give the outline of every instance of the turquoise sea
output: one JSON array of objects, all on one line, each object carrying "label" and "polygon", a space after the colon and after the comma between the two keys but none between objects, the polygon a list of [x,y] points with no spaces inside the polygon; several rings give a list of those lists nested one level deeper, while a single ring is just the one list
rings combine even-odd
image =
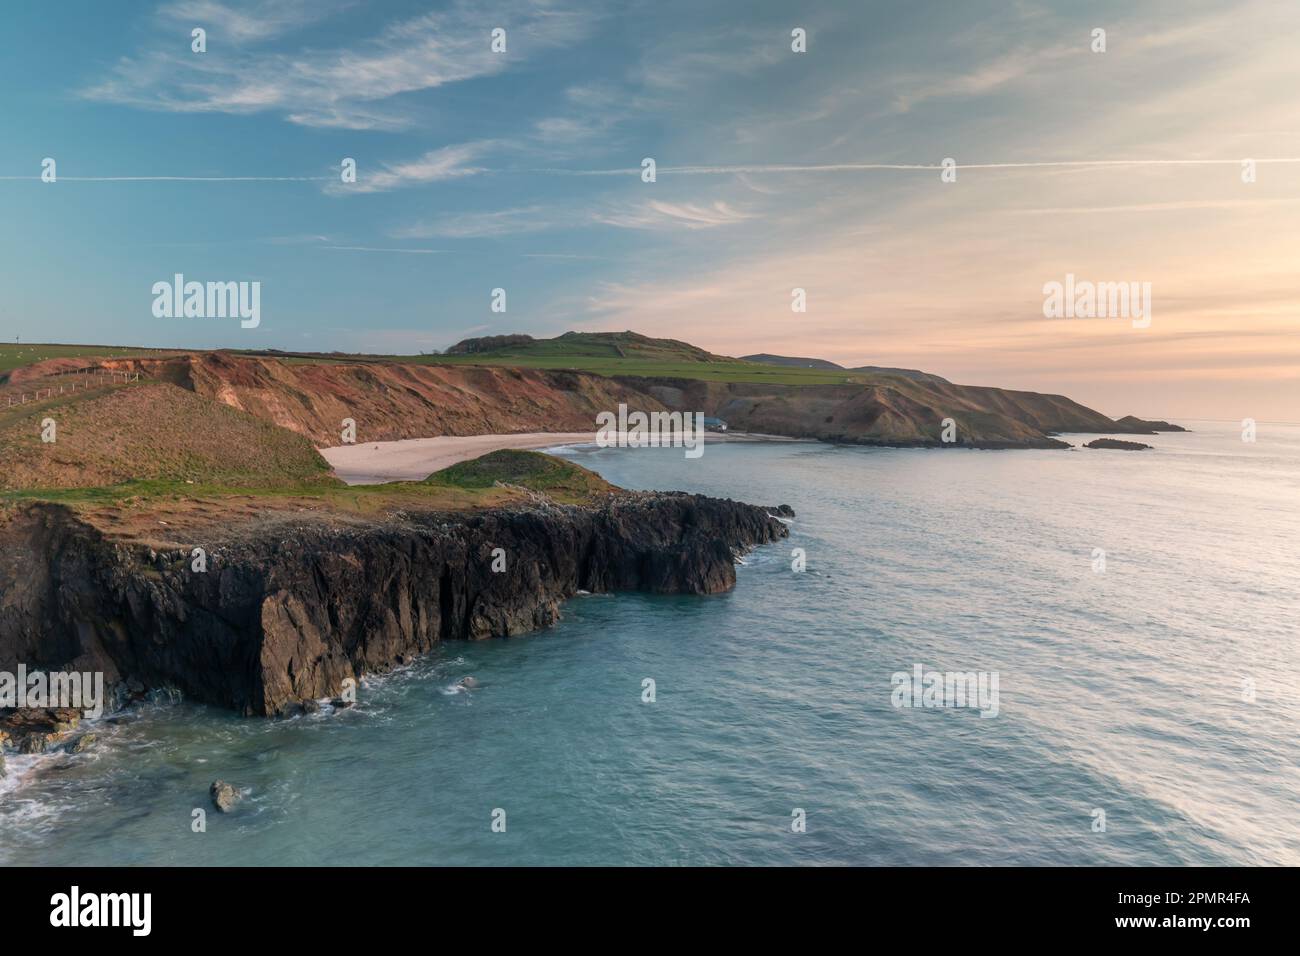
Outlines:
[{"label": "turquoise sea", "polygon": [[[804,443],[713,444],[695,461],[675,449],[571,449],[564,453],[624,487],[689,490],[796,509],[790,539],[747,555],[734,592],[714,597],[582,596],[568,603],[560,626],[520,638],[452,645],[406,669],[366,682],[355,709],[281,721],[248,720],[185,702],[159,702],[98,725],[99,745],[82,756],[11,757],[0,791],[0,864],[958,864],[1300,864],[1300,427],[1261,424],[1256,443],[1242,443],[1237,423],[1190,422],[1193,432],[1148,438],[1152,452],[887,450]],[[998,674],[999,712],[986,720],[971,708],[895,708],[890,678],[914,667]],[[206,833],[190,826],[216,777],[248,790],[235,814],[208,813]],[[806,554],[806,571],[791,570],[794,548]],[[643,702],[644,679],[654,680],[655,702]],[[481,683],[469,692],[454,687],[467,674]],[[492,831],[496,809],[505,810],[505,832]],[[806,832],[791,827],[796,809],[805,812]]]}]

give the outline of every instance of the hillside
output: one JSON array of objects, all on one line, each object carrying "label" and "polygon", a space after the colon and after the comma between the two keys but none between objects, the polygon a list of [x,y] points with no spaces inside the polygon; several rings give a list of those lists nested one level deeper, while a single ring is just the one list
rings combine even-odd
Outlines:
[{"label": "hillside", "polygon": [[448,349],[446,355],[473,355],[481,357],[526,359],[531,358],[611,358],[661,362],[728,362],[733,360],[677,340],[652,338],[632,331],[591,333],[570,331],[552,339],[536,339],[527,335],[503,335],[462,340]]},{"label": "hillside", "polygon": [[[184,387],[309,437],[320,446],[339,445],[343,419],[355,420],[357,442],[433,436],[592,429],[597,412],[625,403],[643,405],[648,399],[633,388],[607,378],[579,372],[502,367],[372,364],[288,364],[268,359],[240,358],[218,353],[192,356],[162,364],[158,374],[169,376]],[[653,402],[648,410],[663,409]]]},{"label": "hillside", "polygon": [[955,420],[957,443],[985,447],[1066,447],[1066,443],[1050,438],[1051,431],[1117,432],[1111,419],[1064,397],[998,389],[918,382],[892,377],[872,384],[787,387],[659,379],[645,384],[646,392],[669,407],[697,409],[725,420],[732,429],[840,442],[898,446],[940,445],[944,418]]},{"label": "hillside", "polygon": [[[142,382],[42,400],[0,410],[0,488],[7,491],[108,486],[130,481],[225,484],[251,488],[334,483],[327,464],[308,440],[262,419],[164,382]],[[42,423],[48,419],[55,423],[54,442],[42,441]]]},{"label": "hillside", "polygon": [[[467,341],[457,360],[424,356],[419,361],[351,360],[339,354],[324,361],[207,351],[164,358],[119,358],[100,361],[102,371],[144,375],[301,435],[322,448],[342,444],[344,420],[355,420],[357,442],[451,435],[594,430],[596,414],[625,405],[645,411],[698,411],[726,420],[732,429],[838,442],[901,446],[942,445],[943,421],[954,419],[957,444],[982,447],[1065,447],[1052,432],[1138,433],[1177,427],[1129,417],[1119,423],[1064,396],[954,384],[941,377],[913,370],[872,367],[856,370],[812,369],[769,365],[718,356],[678,341],[627,333],[570,333],[545,341],[517,335]],[[50,380],[68,359],[14,370],[23,390]]]},{"label": "hillside", "polygon": [[758,353],[739,357],[742,361],[786,367],[793,367],[832,370],[844,370],[844,367],[827,360],[804,357],[785,356],[766,353]]},{"label": "hillside", "polygon": [[591,471],[573,463],[538,452],[522,450],[501,450],[450,466],[429,476],[424,484],[474,490],[488,489],[500,484],[529,490],[566,503],[584,502],[615,490],[613,486]]}]

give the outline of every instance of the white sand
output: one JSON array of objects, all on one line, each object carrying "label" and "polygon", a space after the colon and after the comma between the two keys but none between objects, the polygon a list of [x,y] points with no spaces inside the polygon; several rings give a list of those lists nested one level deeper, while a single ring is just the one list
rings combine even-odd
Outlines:
[{"label": "white sand", "polygon": [[449,436],[338,446],[319,450],[339,478],[349,484],[370,484],[402,480],[422,480],[435,472],[454,464],[502,449],[536,449],[573,444],[590,444],[595,442],[595,430],[587,432],[499,434],[468,436]]},{"label": "white sand", "polygon": [[[422,480],[432,473],[454,464],[502,449],[539,449],[571,445],[595,445],[596,432],[495,434],[470,436],[450,436],[337,446],[319,450],[339,478],[349,484],[372,484],[402,480]],[[779,436],[735,432],[721,433],[709,432],[704,440],[706,444],[717,442],[801,441]]]}]

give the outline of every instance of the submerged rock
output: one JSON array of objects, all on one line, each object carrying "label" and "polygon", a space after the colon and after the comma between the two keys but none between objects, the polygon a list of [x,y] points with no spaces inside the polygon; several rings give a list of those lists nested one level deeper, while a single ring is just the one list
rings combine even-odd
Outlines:
[{"label": "submerged rock", "polygon": [[240,793],[231,785],[218,779],[210,785],[210,796],[215,807],[222,813],[229,813],[240,799]]},{"label": "submerged rock", "polygon": [[88,732],[81,735],[67,747],[67,753],[82,753],[89,749],[95,744],[97,737],[95,733]]},{"label": "submerged rock", "polygon": [[468,675],[461,678],[457,681],[457,686],[468,690],[478,688],[480,685],[480,681],[472,676]]}]

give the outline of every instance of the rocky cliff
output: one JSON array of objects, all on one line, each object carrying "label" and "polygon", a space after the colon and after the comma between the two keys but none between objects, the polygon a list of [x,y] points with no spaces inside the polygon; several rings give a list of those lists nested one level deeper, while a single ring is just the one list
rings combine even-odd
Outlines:
[{"label": "rocky cliff", "polygon": [[555,623],[561,602],[581,590],[713,594],[733,586],[735,553],[786,536],[785,526],[764,508],[694,495],[615,493],[587,507],[541,501],[473,513],[397,513],[367,520],[329,521],[317,516],[294,516],[245,534],[230,526],[218,540],[204,540],[208,570],[194,571],[189,547],[159,552],[112,536],[61,504],[35,503],[17,506],[0,519],[0,669],[29,668],[102,670],[107,685],[179,689],[188,697],[255,715],[284,715],[306,701],[337,694],[345,680],[407,661],[443,641],[513,635]]},{"label": "rocky cliff", "polygon": [[[201,352],[161,359],[110,359],[100,363],[106,368],[160,380],[304,436],[321,448],[341,444],[343,420],[354,420],[358,442],[508,432],[593,430],[596,414],[626,405],[636,410],[700,412],[726,420],[733,429],[836,442],[905,447],[1067,448],[1054,432],[1135,433],[1176,430],[1177,426],[1130,417],[1117,421],[1060,395],[954,384],[938,376],[913,370],[868,367],[844,370],[845,382],[792,384],[749,380],[750,369],[763,367],[694,351],[713,360],[680,358],[691,346],[666,340],[678,360],[662,365],[644,360],[635,374],[598,374],[589,371],[504,365],[406,364],[390,361],[287,362],[276,358]],[[943,441],[945,419],[955,422],[952,442]],[[509,361],[495,352],[484,361]],[[708,375],[681,372],[698,367]]]}]

